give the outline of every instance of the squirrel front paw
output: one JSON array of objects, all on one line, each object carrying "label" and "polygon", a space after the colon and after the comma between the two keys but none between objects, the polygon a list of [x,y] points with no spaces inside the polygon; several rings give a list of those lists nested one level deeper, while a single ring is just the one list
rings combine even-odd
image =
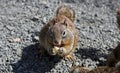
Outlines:
[{"label": "squirrel front paw", "polygon": [[60,49],[59,47],[58,54],[59,55],[65,58],[66,59],[71,60],[69,61],[74,61],[75,59],[75,57],[73,53],[71,53],[67,54],[65,48],[61,47]]},{"label": "squirrel front paw", "polygon": [[54,52],[57,53],[59,49],[59,47],[54,47]]},{"label": "squirrel front paw", "polygon": [[71,60],[75,60],[75,55],[74,57],[73,53],[66,54],[66,49],[63,47],[54,47],[53,52],[53,53],[65,58],[66,59]]},{"label": "squirrel front paw", "polygon": [[55,46],[54,48],[49,48],[49,53],[52,55],[57,55],[55,54],[62,56],[63,54],[63,48],[60,48]]},{"label": "squirrel front paw", "polygon": [[63,48],[59,48],[58,52],[59,54],[63,54]]},{"label": "squirrel front paw", "polygon": [[71,53],[67,55],[66,54],[65,59],[71,60],[69,61],[74,61],[75,60],[75,56]]},{"label": "squirrel front paw", "polygon": [[59,47],[52,47],[54,48],[49,48],[49,53],[52,55],[56,55],[58,53]]},{"label": "squirrel front paw", "polygon": [[65,53],[64,48],[62,48],[62,47],[58,49],[58,53],[56,53],[60,56],[64,56]]}]

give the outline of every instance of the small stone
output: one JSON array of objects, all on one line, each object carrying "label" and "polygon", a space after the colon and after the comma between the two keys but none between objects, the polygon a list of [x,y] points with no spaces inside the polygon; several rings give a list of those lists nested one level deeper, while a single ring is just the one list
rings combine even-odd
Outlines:
[{"label": "small stone", "polygon": [[13,70],[12,66],[8,66],[8,71],[12,71]]},{"label": "small stone", "polygon": [[47,4],[46,3],[45,8],[49,8],[50,6],[51,5]]},{"label": "small stone", "polygon": [[47,20],[45,16],[42,21],[43,24],[46,24]]},{"label": "small stone", "polygon": [[38,42],[39,41],[39,37],[37,36],[33,36],[32,39],[33,42]]},{"label": "small stone", "polygon": [[104,61],[106,61],[106,59],[102,57],[100,58],[99,59],[99,60]]},{"label": "small stone", "polygon": [[43,4],[47,5],[47,0],[46,2],[45,0],[40,3]]},{"label": "small stone", "polygon": [[75,66],[78,66],[79,64],[79,62],[75,62]]},{"label": "small stone", "polygon": [[13,31],[10,32],[12,36],[14,34],[16,33]]},{"label": "small stone", "polygon": [[14,27],[7,25],[6,24],[6,28],[11,31],[12,29],[13,31]]},{"label": "small stone", "polygon": [[8,39],[9,42],[11,43],[13,40],[12,39]]},{"label": "small stone", "polygon": [[20,42],[22,40],[20,38],[16,38],[12,40],[15,42]]},{"label": "small stone", "polygon": [[17,55],[20,56],[21,56],[22,50],[21,49],[17,49]]},{"label": "small stone", "polygon": [[35,16],[30,20],[37,21],[42,17],[39,15]]}]

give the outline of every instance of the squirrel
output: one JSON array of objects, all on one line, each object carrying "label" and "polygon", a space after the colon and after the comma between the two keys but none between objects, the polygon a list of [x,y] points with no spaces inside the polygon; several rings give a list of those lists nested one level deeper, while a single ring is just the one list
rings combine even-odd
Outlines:
[{"label": "squirrel", "polygon": [[113,67],[105,66],[101,66],[91,70],[89,68],[76,66],[74,68],[73,66],[70,72],[71,73],[120,73],[120,68]]},{"label": "squirrel", "polygon": [[115,64],[115,67],[105,66],[99,66],[93,69],[91,69],[87,67],[83,67],[74,65],[74,62],[73,64],[71,68],[70,67],[70,72],[68,73],[120,73],[120,60],[119,62]]},{"label": "squirrel", "polygon": [[57,55],[61,57],[68,58],[66,59],[73,60],[74,58],[74,57],[73,53],[78,44],[78,32],[76,28],[74,23],[75,17],[75,12],[71,7],[64,5],[59,7],[58,6],[56,13],[56,14],[53,19],[52,19],[44,26],[43,27],[40,31],[39,35],[39,39],[40,47],[44,49],[42,50],[48,51],[46,52],[50,55]]},{"label": "squirrel", "polygon": [[[107,65],[113,67],[111,66],[115,66],[117,62],[118,63],[120,60],[120,43],[119,43],[116,48],[112,50],[112,51],[108,56],[107,61]],[[116,10],[116,14],[118,14],[116,16],[118,28],[120,29],[120,8],[119,6]]]}]

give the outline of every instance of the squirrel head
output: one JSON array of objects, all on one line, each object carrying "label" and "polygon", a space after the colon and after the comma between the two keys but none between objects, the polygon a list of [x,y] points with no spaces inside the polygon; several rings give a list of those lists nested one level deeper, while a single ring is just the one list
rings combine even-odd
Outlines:
[{"label": "squirrel head", "polygon": [[[69,26],[68,22],[67,24],[67,19],[64,18],[62,19],[60,17],[59,18],[55,18],[54,20],[53,18],[54,22],[53,25],[49,27],[47,34],[47,39],[49,43],[53,46],[62,47],[64,45],[68,44],[72,41],[73,35],[74,34],[70,31]],[[60,18],[61,19],[59,22],[59,19]]]}]

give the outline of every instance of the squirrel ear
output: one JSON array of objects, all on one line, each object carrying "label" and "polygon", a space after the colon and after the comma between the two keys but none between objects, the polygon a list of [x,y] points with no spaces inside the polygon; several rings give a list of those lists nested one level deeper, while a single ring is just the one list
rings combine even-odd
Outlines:
[{"label": "squirrel ear", "polygon": [[63,22],[63,23],[67,28],[68,25],[66,21],[66,18]]}]

